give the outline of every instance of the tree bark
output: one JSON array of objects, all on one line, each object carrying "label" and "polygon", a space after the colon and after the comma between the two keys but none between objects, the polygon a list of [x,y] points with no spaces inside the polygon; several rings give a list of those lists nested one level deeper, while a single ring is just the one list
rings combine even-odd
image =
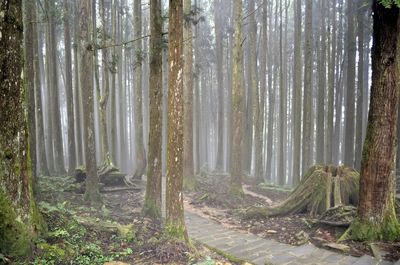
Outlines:
[{"label": "tree bark", "polygon": [[98,184],[99,180],[97,173],[96,164],[95,134],[94,123],[94,114],[93,71],[93,55],[94,49],[92,39],[93,34],[92,21],[92,0],[83,0],[79,2],[79,36],[80,66],[81,71],[80,86],[82,89],[84,124],[84,143],[85,147],[86,173],[87,174],[86,183],[85,199],[91,204],[96,205],[100,202],[100,197]]},{"label": "tree bark", "polygon": [[23,26],[22,11],[24,10],[26,26],[30,28],[29,24],[34,22],[27,20],[31,17],[26,13],[30,7],[28,3],[24,1],[24,9],[22,9],[22,1],[10,1],[0,3],[0,79],[0,123],[0,206],[0,247],[2,254],[16,257],[30,254],[33,244],[33,239],[45,228],[34,199],[32,189],[32,171],[29,147],[29,133],[27,124],[26,109],[27,102],[25,96],[28,88],[24,86],[22,78],[23,60]]},{"label": "tree bark", "polygon": [[150,5],[150,29],[151,33],[150,42],[150,84],[150,127],[148,153],[148,165],[146,191],[144,206],[143,210],[144,214],[152,218],[157,219],[161,219],[161,190],[162,168],[162,159],[161,155],[162,149],[162,88],[162,80],[163,76],[162,71],[162,28],[161,5],[161,0],[151,0]]},{"label": "tree bark", "polygon": [[235,0],[234,5],[234,40],[233,55],[232,78],[232,102],[233,120],[232,125],[233,135],[231,144],[232,148],[231,175],[231,184],[230,191],[231,195],[235,196],[243,194],[242,183],[242,160],[243,142],[244,116],[244,108],[243,73],[243,63],[242,28],[243,11],[242,8],[242,0]]},{"label": "tree bark", "polygon": [[351,237],[362,240],[377,240],[381,239],[396,240],[400,237],[400,226],[396,218],[394,207],[394,177],[393,173],[396,148],[396,124],[399,92],[400,60],[400,16],[398,7],[385,8],[378,0],[373,2],[373,37],[372,60],[372,83],[367,133],[364,145],[361,166],[360,197],[358,209],[358,220],[350,226]]},{"label": "tree bark", "polygon": [[183,119],[184,115],[183,88],[183,5],[182,0],[169,0],[169,69],[168,92],[168,133],[167,158],[166,217],[166,221],[165,230],[167,234],[175,238],[188,240],[187,230],[185,226],[183,204],[183,195],[182,191],[183,183]]},{"label": "tree bark", "polygon": [[63,18],[64,28],[65,59],[65,79],[66,101],[67,110],[68,138],[68,159],[69,163],[68,170],[68,174],[71,175],[74,173],[76,165],[75,135],[73,99],[72,73],[71,35],[70,34],[70,18],[69,20],[70,13],[69,0],[63,0],[64,10]]}]

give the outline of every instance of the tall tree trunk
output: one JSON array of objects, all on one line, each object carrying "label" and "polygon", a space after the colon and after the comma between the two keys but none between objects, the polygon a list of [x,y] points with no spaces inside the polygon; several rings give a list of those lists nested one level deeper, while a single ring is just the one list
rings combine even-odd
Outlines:
[{"label": "tall tree trunk", "polygon": [[[146,161],[143,137],[143,124],[142,95],[143,86],[142,85],[142,75],[143,71],[142,68],[144,56],[143,52],[142,41],[140,40],[135,42],[135,59],[134,66],[135,88],[135,127],[136,159],[136,163],[135,178],[141,178],[145,172],[146,166]],[[135,0],[134,5],[134,39],[140,38],[142,34],[142,17],[141,0]]]},{"label": "tall tree trunk", "polygon": [[183,45],[184,59],[184,74],[183,78],[184,108],[184,134],[183,157],[183,168],[184,184],[185,188],[191,189],[195,188],[195,184],[193,160],[193,77],[193,53],[192,36],[193,38],[192,29],[191,6],[191,0],[183,0],[183,9],[185,20],[183,31],[184,47]]},{"label": "tall tree trunk", "polygon": [[[362,151],[362,145],[363,139],[362,135],[363,121],[362,114],[363,116],[363,94],[365,89],[364,86],[364,79],[363,75],[364,71],[364,31],[365,15],[366,9],[364,6],[364,1],[359,0],[357,10],[357,25],[358,52],[357,81],[357,100],[356,123],[356,141],[355,154],[360,154]],[[356,157],[355,162],[355,168],[360,171],[361,162],[361,158]]]},{"label": "tall tree trunk", "polygon": [[373,8],[373,22],[374,20],[372,59],[372,82],[370,108],[367,133],[364,145],[361,165],[360,198],[358,209],[358,219],[350,226],[351,237],[363,240],[377,240],[381,239],[398,240],[400,236],[400,226],[396,218],[394,206],[394,178],[393,174],[396,149],[396,124],[399,92],[400,60],[400,9],[396,5],[386,9],[379,1],[374,1]]},{"label": "tall tree trunk", "polygon": [[150,29],[151,33],[150,42],[150,84],[150,127],[149,134],[148,157],[149,164],[148,165],[146,191],[144,206],[143,210],[145,215],[157,219],[161,218],[161,196],[162,160],[161,154],[162,150],[162,80],[163,76],[162,71],[162,28],[161,5],[161,0],[151,0],[150,5]]},{"label": "tall tree trunk", "polygon": [[232,78],[232,102],[233,120],[232,125],[233,135],[231,144],[232,148],[231,175],[231,180],[230,193],[234,196],[240,195],[243,193],[242,184],[242,159],[244,119],[244,108],[243,73],[243,57],[242,34],[242,21],[243,19],[242,0],[235,0],[234,5],[234,40],[233,55]]},{"label": "tall tree trunk", "polygon": [[[29,133],[27,124],[26,109],[27,102],[25,96],[28,91],[24,87],[22,78],[23,58],[23,36],[22,1],[3,1],[0,5],[0,54],[0,74],[1,78],[0,87],[0,161],[0,202],[1,206],[0,213],[0,247],[2,254],[15,257],[30,254],[33,243],[32,239],[43,230],[43,222],[36,206],[32,191],[32,172],[29,148]],[[25,27],[30,28],[29,23],[36,23],[36,21],[28,21],[31,17],[28,13],[34,11],[28,2],[24,0]]]},{"label": "tall tree trunk", "polygon": [[267,54],[269,47],[268,42],[267,25],[267,21],[268,9],[267,0],[263,0],[262,7],[263,7],[262,20],[262,41],[261,41],[263,49],[260,49],[260,96],[259,117],[258,121],[259,121],[258,127],[256,127],[256,134],[258,130],[258,135],[255,136],[255,177],[257,182],[260,183],[264,182],[264,168],[265,152],[263,152],[264,140],[265,111],[264,112],[266,95],[267,85]]},{"label": "tall tree trunk", "polygon": [[300,171],[301,159],[301,121],[302,99],[302,88],[301,81],[302,69],[301,46],[301,0],[296,0],[294,7],[295,17],[294,45],[293,86],[294,91],[293,100],[293,108],[294,114],[293,119],[294,127],[293,125],[294,135],[293,158],[293,186],[295,186],[299,183],[301,175]]},{"label": "tall tree trunk", "polygon": [[354,21],[355,15],[355,6],[354,1],[347,1],[347,43],[346,47],[347,59],[347,77],[346,86],[347,94],[346,92],[345,125],[344,154],[344,164],[350,167],[354,167],[354,147],[355,125],[355,77],[356,42]]},{"label": "tall tree trunk", "polygon": [[[45,138],[43,120],[43,110],[42,97],[41,74],[40,64],[39,45],[39,34],[37,26],[37,22],[32,24],[33,37],[34,69],[35,90],[36,114],[37,147],[38,146],[37,152],[38,164],[38,168],[37,175],[43,175],[48,176],[50,175],[47,163],[46,151],[45,146]],[[32,1],[30,4],[32,15],[32,21],[37,21],[37,6],[35,1]]]},{"label": "tall tree trunk", "polygon": [[74,173],[76,165],[75,135],[74,116],[73,100],[72,71],[71,34],[70,36],[70,18],[69,20],[70,13],[69,0],[63,0],[64,10],[63,22],[64,24],[64,33],[65,55],[65,79],[66,101],[67,110],[68,138],[68,153],[69,157],[68,159],[69,163],[68,170],[68,174],[71,175]]},{"label": "tall tree trunk", "polygon": [[63,147],[62,134],[60,112],[61,112],[59,100],[59,93],[57,64],[57,53],[56,26],[54,16],[55,9],[55,5],[54,1],[49,0],[45,0],[48,22],[48,31],[49,35],[48,42],[50,54],[49,55],[51,63],[49,75],[50,74],[51,83],[48,85],[47,89],[51,91],[50,105],[51,119],[52,133],[52,137],[54,157],[54,167],[55,173],[60,175],[65,174],[64,160],[63,155]]},{"label": "tall tree trunk", "polygon": [[96,164],[95,136],[94,122],[93,75],[93,53],[94,49],[92,39],[93,34],[92,21],[92,0],[83,0],[79,2],[79,36],[80,66],[81,71],[80,86],[82,89],[84,124],[84,136],[86,169],[86,184],[85,199],[90,203],[95,205],[100,202],[100,197],[98,183],[99,181],[97,173]]},{"label": "tall tree trunk", "polygon": [[319,54],[318,67],[318,86],[317,111],[316,115],[317,121],[316,148],[316,163],[324,163],[324,153],[325,128],[325,109],[326,87],[326,25],[326,13],[325,11],[327,7],[325,0],[320,0],[319,4],[320,14],[320,19],[319,38],[320,46],[318,49]]},{"label": "tall tree trunk", "polygon": [[183,5],[182,0],[169,0],[169,69],[168,92],[168,133],[167,156],[167,161],[166,214],[166,223],[165,227],[166,233],[173,237],[188,240],[187,232],[184,221],[183,200],[182,190],[183,184],[183,118],[184,116],[183,87]]},{"label": "tall tree trunk", "polygon": [[75,84],[74,91],[74,99],[75,117],[76,139],[76,146],[77,154],[76,161],[78,165],[84,164],[84,151],[82,139],[82,128],[83,130],[82,121],[81,101],[82,95],[81,90],[79,84],[80,75],[79,66],[79,48],[78,50],[79,44],[79,21],[78,8],[78,4],[79,3],[75,2],[74,7],[74,43],[73,47],[74,51],[74,86]]},{"label": "tall tree trunk", "polygon": [[313,0],[306,0],[305,29],[304,62],[304,100],[303,104],[304,108],[303,113],[303,137],[302,160],[302,169],[303,175],[308,169],[311,164],[311,160],[312,154],[311,145],[313,128],[311,127],[312,103],[312,61],[313,57],[312,54],[313,44],[312,21],[312,16]]},{"label": "tall tree trunk", "polygon": [[217,148],[217,155],[216,170],[220,171],[224,171],[223,164],[224,152],[223,148],[224,136],[224,110],[223,112],[224,104],[224,91],[225,89],[223,81],[223,52],[222,27],[223,19],[222,15],[223,9],[221,0],[214,0],[214,9],[215,31],[216,52],[217,62],[217,79],[218,101],[218,135],[217,140],[218,145]]},{"label": "tall tree trunk", "polygon": [[37,162],[36,135],[35,100],[35,89],[34,56],[34,45],[33,43],[34,39],[34,35],[33,26],[36,22],[34,19],[33,12],[36,12],[32,5],[33,3],[30,1],[24,1],[23,7],[24,11],[23,18],[24,30],[23,34],[24,48],[24,54],[23,58],[24,66],[24,78],[25,90],[27,94],[28,112],[28,117],[29,148],[31,160],[31,165],[32,169],[31,172],[32,174],[33,188],[36,188],[37,180]]},{"label": "tall tree trunk", "polygon": [[[111,125],[110,123],[111,129],[111,156],[116,163],[117,159],[118,149],[117,128],[117,122],[118,118],[117,113],[117,106],[116,102],[117,102],[116,96],[117,96],[116,76],[117,70],[121,72],[121,69],[117,68],[118,60],[122,60],[122,58],[118,58],[117,51],[116,47],[112,47],[112,58],[110,70],[111,74],[111,91],[110,95],[111,99],[111,103],[110,107],[111,109],[110,113],[111,119]],[[114,0],[112,4],[111,12],[112,36],[112,40],[113,44],[117,44],[117,8],[119,4],[118,0]],[[121,167],[121,165],[118,166]]]},{"label": "tall tree trunk", "polygon": [[108,101],[110,93],[109,78],[109,62],[108,49],[104,47],[107,45],[107,41],[108,33],[106,29],[106,24],[105,11],[104,0],[100,0],[100,12],[102,27],[102,46],[104,46],[101,51],[102,51],[102,88],[100,92],[100,87],[98,87],[99,106],[100,126],[101,148],[102,157],[104,165],[108,165],[112,164],[113,158],[110,154],[110,150],[108,140],[108,129],[106,116],[107,114],[107,109]]},{"label": "tall tree trunk", "polygon": [[326,132],[325,137],[326,135],[325,145],[326,143],[325,152],[325,163],[329,164],[333,163],[333,152],[332,148],[333,142],[334,120],[334,102],[335,80],[336,53],[336,0],[332,0],[332,8],[330,21],[331,25],[330,44],[331,42],[330,49],[330,53],[329,57],[330,57],[328,68],[328,77],[327,112]]},{"label": "tall tree trunk", "polygon": [[283,47],[283,0],[280,0],[280,18],[279,35],[279,62],[280,66],[279,71],[279,83],[280,90],[279,94],[280,98],[280,115],[279,124],[280,128],[279,143],[279,148],[278,171],[278,185],[284,185],[286,181],[286,163],[285,158],[286,154],[287,134],[287,88],[285,82],[284,74],[284,70]]}]

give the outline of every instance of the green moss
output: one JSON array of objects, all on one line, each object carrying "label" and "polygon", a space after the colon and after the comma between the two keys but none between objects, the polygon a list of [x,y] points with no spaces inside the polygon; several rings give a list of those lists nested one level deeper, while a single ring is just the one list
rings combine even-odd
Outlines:
[{"label": "green moss", "polygon": [[198,188],[198,182],[194,176],[190,177],[185,177],[183,180],[183,189],[187,191],[196,191]]},{"label": "green moss", "polygon": [[150,199],[146,198],[143,208],[143,214],[148,217],[155,220],[160,220],[161,218],[161,211],[160,207],[157,207],[155,201]]},{"label": "green moss", "polygon": [[229,192],[229,195],[234,198],[240,198],[244,196],[244,192],[242,186],[240,185],[231,185]]},{"label": "green moss", "polygon": [[386,218],[383,224],[378,224],[367,221],[356,219],[345,233],[340,239],[341,240],[352,239],[362,241],[387,240],[392,241],[396,241],[400,239],[400,225],[396,218]]},{"label": "green moss", "polygon": [[165,227],[164,232],[167,237],[170,237],[178,240],[187,241],[187,234],[186,229],[184,225],[174,224],[167,224]]},{"label": "green moss", "polygon": [[219,249],[215,248],[203,243],[200,244],[204,245],[207,248],[216,253],[224,257],[230,261],[231,262],[237,264],[246,264],[246,261],[242,259],[236,257],[230,254]]},{"label": "green moss", "polygon": [[0,253],[12,256],[17,257],[28,255],[31,251],[31,237],[29,233],[26,225],[22,223],[22,221],[14,210],[12,204],[1,189],[0,190]]}]

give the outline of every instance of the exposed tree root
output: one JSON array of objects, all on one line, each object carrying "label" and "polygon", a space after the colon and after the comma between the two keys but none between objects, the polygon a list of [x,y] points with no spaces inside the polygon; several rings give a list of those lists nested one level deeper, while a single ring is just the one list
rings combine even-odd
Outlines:
[{"label": "exposed tree root", "polygon": [[358,203],[359,173],[352,169],[342,166],[338,167],[322,165],[316,165],[311,167],[305,175],[300,183],[286,200],[274,207],[268,208],[264,207],[260,208],[251,208],[246,210],[243,214],[243,218],[261,218],[271,216],[280,216],[301,213],[308,213],[311,215],[322,214],[326,212],[329,208],[341,205],[355,205]]}]

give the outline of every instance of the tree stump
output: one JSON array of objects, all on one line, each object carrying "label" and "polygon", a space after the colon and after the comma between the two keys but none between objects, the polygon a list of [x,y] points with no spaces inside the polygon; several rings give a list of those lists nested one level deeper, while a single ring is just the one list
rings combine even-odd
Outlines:
[{"label": "tree stump", "polygon": [[337,167],[330,165],[315,165],[310,168],[304,176],[299,184],[286,200],[274,207],[270,208],[248,208],[244,214],[244,218],[248,218],[274,216],[279,216],[302,213],[308,213],[311,215],[322,214],[332,207],[336,207],[340,205],[357,205],[358,201],[359,183],[359,173],[353,169],[343,166]]}]

